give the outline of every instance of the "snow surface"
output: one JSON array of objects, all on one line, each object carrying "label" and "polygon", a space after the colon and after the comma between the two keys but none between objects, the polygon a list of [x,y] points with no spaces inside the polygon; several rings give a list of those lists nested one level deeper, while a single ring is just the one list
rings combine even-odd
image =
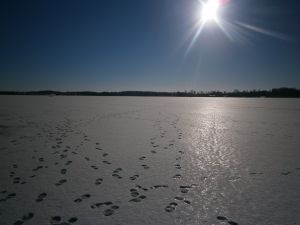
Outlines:
[{"label": "snow surface", "polygon": [[300,222],[300,99],[193,98],[111,97],[74,97],[0,96],[0,225],[30,224],[35,225],[59,224],[94,225],[103,224],[107,225],[184,224],[296,225]]}]

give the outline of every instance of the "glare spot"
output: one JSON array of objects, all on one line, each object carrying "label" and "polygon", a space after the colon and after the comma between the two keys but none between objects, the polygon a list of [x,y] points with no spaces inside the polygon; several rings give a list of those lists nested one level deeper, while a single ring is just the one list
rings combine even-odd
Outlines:
[{"label": "glare spot", "polygon": [[220,5],[220,1],[218,0],[208,0],[207,2],[203,3],[201,11],[200,19],[202,23],[205,23],[209,21],[218,21],[218,12]]}]

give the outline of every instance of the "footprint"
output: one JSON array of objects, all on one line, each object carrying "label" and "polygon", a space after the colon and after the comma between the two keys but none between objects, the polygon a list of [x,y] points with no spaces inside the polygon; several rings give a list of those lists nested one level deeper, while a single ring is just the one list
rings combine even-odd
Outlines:
[{"label": "footprint", "polygon": [[114,205],[110,207],[115,210],[120,208],[118,207],[120,206]]},{"label": "footprint", "polygon": [[66,165],[70,165],[72,162],[73,161],[68,161],[64,164]]},{"label": "footprint", "polygon": [[36,202],[40,202],[44,200],[44,198],[48,195],[46,193],[42,193],[40,194],[39,194],[36,200]]},{"label": "footprint", "polygon": [[180,186],[181,192],[182,193],[184,193],[185,194],[189,192],[189,188],[190,189],[195,186],[197,185],[189,185],[187,186]]},{"label": "footprint", "polygon": [[82,202],[82,199],[78,198],[74,200],[75,203],[79,203]]},{"label": "footprint", "polygon": [[113,203],[109,201],[105,202],[99,202],[92,205],[91,206],[92,209],[99,208],[103,206],[109,206],[113,205]]},{"label": "footprint", "polygon": [[65,154],[61,154],[60,157],[60,159],[63,159],[67,157],[67,155]]},{"label": "footprint", "polygon": [[136,175],[131,176],[129,179],[133,181],[134,180],[135,180],[140,176],[136,174]]},{"label": "footprint", "polygon": [[176,164],[174,165],[176,169],[181,169],[182,168],[180,164]]},{"label": "footprint", "polygon": [[176,208],[176,207],[178,204],[174,202],[170,203],[169,205],[165,207],[165,211],[168,212],[173,212]]},{"label": "footprint", "polygon": [[9,177],[13,177],[15,174],[16,173],[12,171],[12,173],[11,171]]},{"label": "footprint", "polygon": [[101,162],[105,163],[103,164],[111,165],[112,163],[108,161],[105,160]]},{"label": "footprint", "polygon": [[55,184],[57,186],[59,186],[67,182],[67,180],[66,179],[62,179]]},{"label": "footprint", "polygon": [[43,168],[43,166],[38,166],[35,168],[31,170],[33,171],[37,171]]},{"label": "footprint", "polygon": [[12,198],[16,196],[16,194],[14,193],[12,193],[8,195],[7,198]]},{"label": "footprint", "polygon": [[90,198],[92,196],[89,194],[85,194],[80,197],[82,198],[78,198],[74,200],[75,203],[79,203],[86,199]]},{"label": "footprint", "polygon": [[140,165],[145,169],[146,169],[146,170],[150,168],[148,165],[142,164],[144,165]]},{"label": "footprint", "polygon": [[105,217],[106,216],[110,216],[114,214],[114,210],[112,209],[106,209],[104,212]]},{"label": "footprint", "polygon": [[176,179],[180,179],[181,177],[181,175],[180,174],[176,174],[171,178]]},{"label": "footprint", "polygon": [[78,220],[78,218],[74,217],[73,217],[69,219],[68,222],[73,223],[77,222]]},{"label": "footprint", "polygon": [[155,185],[151,187],[150,188],[150,189],[154,189],[163,188],[168,188],[168,185]]},{"label": "footprint", "polygon": [[59,216],[55,216],[51,217],[51,223],[61,222],[59,221],[61,221],[61,217]]},{"label": "footprint", "polygon": [[135,189],[130,189],[131,195],[132,197],[136,197],[139,196],[139,192]]},{"label": "footprint", "polygon": [[67,169],[61,169],[60,173],[63,175],[65,175],[67,171]]},{"label": "footprint", "polygon": [[25,222],[21,220],[19,220],[13,223],[15,224],[12,225],[21,225]]},{"label": "footprint", "polygon": [[187,200],[184,200],[183,202],[189,205],[191,204],[191,201]]},{"label": "footprint", "polygon": [[20,183],[20,177],[15,177],[13,180],[14,185],[15,184]]},{"label": "footprint", "polygon": [[136,185],[136,187],[144,191],[148,191],[148,188],[145,188],[139,185]]},{"label": "footprint", "polygon": [[134,202],[137,203],[142,201],[142,199],[138,198],[134,198],[130,200],[130,202]]},{"label": "footprint", "polygon": [[227,221],[227,218],[223,216],[217,216],[216,218],[219,220],[223,221]]},{"label": "footprint", "polygon": [[91,204],[91,208],[95,209],[93,208],[99,208],[104,205],[109,206],[107,205],[112,205],[113,203],[109,201],[105,202],[96,203],[92,205]]},{"label": "footprint", "polygon": [[114,170],[112,176],[118,178],[118,179],[122,179],[122,176],[119,175],[119,172],[122,171],[122,168],[118,168]]},{"label": "footprint", "polygon": [[87,199],[91,197],[91,195],[89,194],[84,194],[83,196],[82,194],[82,199]]},{"label": "footprint", "polygon": [[122,171],[122,168],[118,168],[114,170],[114,173],[118,173],[118,172]]},{"label": "footprint", "polygon": [[122,179],[122,176],[119,175],[115,173],[113,173],[112,176],[118,178],[118,179]]},{"label": "footprint", "polygon": [[103,180],[102,178],[98,178],[97,180],[96,178],[95,185],[99,185],[102,184]]},{"label": "footprint", "polygon": [[[140,194],[137,189],[133,188],[131,190],[130,188],[130,193],[133,198],[134,199],[130,199],[129,202],[133,202],[137,203],[142,201],[143,200],[147,198],[145,195],[140,195]],[[143,190],[143,188],[141,186],[137,185],[138,188]]]},{"label": "footprint", "polygon": [[23,215],[22,219],[23,221],[27,221],[33,218],[34,217],[34,213],[31,213],[30,211],[30,213]]},{"label": "footprint", "polygon": [[258,172],[251,172],[248,174],[253,175],[262,175],[264,173]]},{"label": "footprint", "polygon": [[94,169],[94,170],[98,170],[99,168],[97,166],[93,165],[90,167]]},{"label": "footprint", "polygon": [[29,213],[25,215],[23,215],[22,219],[15,222],[14,223],[13,225],[20,225],[25,224],[23,223],[33,218],[34,216],[34,214],[30,212],[31,213]]},{"label": "footprint", "polygon": [[4,198],[0,199],[0,202],[3,202],[15,197],[16,197],[16,194],[15,193],[11,193],[9,194]]}]

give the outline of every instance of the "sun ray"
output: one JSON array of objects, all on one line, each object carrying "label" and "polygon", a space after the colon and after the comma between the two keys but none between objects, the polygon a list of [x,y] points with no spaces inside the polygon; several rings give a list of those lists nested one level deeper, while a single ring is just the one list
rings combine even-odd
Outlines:
[{"label": "sun ray", "polygon": [[201,23],[197,31],[189,45],[186,51],[185,56],[187,56],[193,46],[201,33],[204,27],[204,23]]},{"label": "sun ray", "polygon": [[233,37],[228,30],[227,31],[224,25],[224,22],[220,20],[219,19],[216,23],[220,29],[224,34],[230,41],[234,41]]},{"label": "sun ray", "polygon": [[275,38],[287,41],[291,41],[293,40],[289,37],[285,35],[275,32],[262,28],[255,26],[240,22],[236,21],[235,24],[242,27],[255,32]]},{"label": "sun ray", "polygon": [[[296,41],[291,38],[283,34],[279,33],[256,26],[245,23],[238,21],[231,21],[225,18],[223,18],[221,12],[219,16],[219,11],[223,10],[222,7],[230,3],[230,0],[198,0],[199,4],[199,9],[198,20],[196,24],[195,34],[193,35],[191,40],[184,55],[185,58],[189,53],[195,44],[202,32],[205,26],[217,25],[222,32],[230,41],[244,44],[245,43],[251,43],[251,39],[255,33],[257,33],[268,36],[274,38],[286,41]],[[225,10],[230,10],[230,8],[226,8]]]}]

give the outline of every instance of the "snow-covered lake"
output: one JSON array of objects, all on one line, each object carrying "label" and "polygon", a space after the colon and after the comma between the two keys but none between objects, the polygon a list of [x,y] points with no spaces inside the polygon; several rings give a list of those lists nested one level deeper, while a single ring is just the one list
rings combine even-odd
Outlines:
[{"label": "snow-covered lake", "polygon": [[41,225],[66,224],[91,225],[152,225],[185,224],[278,225],[293,225],[300,224],[300,99],[196,98],[108,97],[70,97],[0,96],[0,225]]}]

